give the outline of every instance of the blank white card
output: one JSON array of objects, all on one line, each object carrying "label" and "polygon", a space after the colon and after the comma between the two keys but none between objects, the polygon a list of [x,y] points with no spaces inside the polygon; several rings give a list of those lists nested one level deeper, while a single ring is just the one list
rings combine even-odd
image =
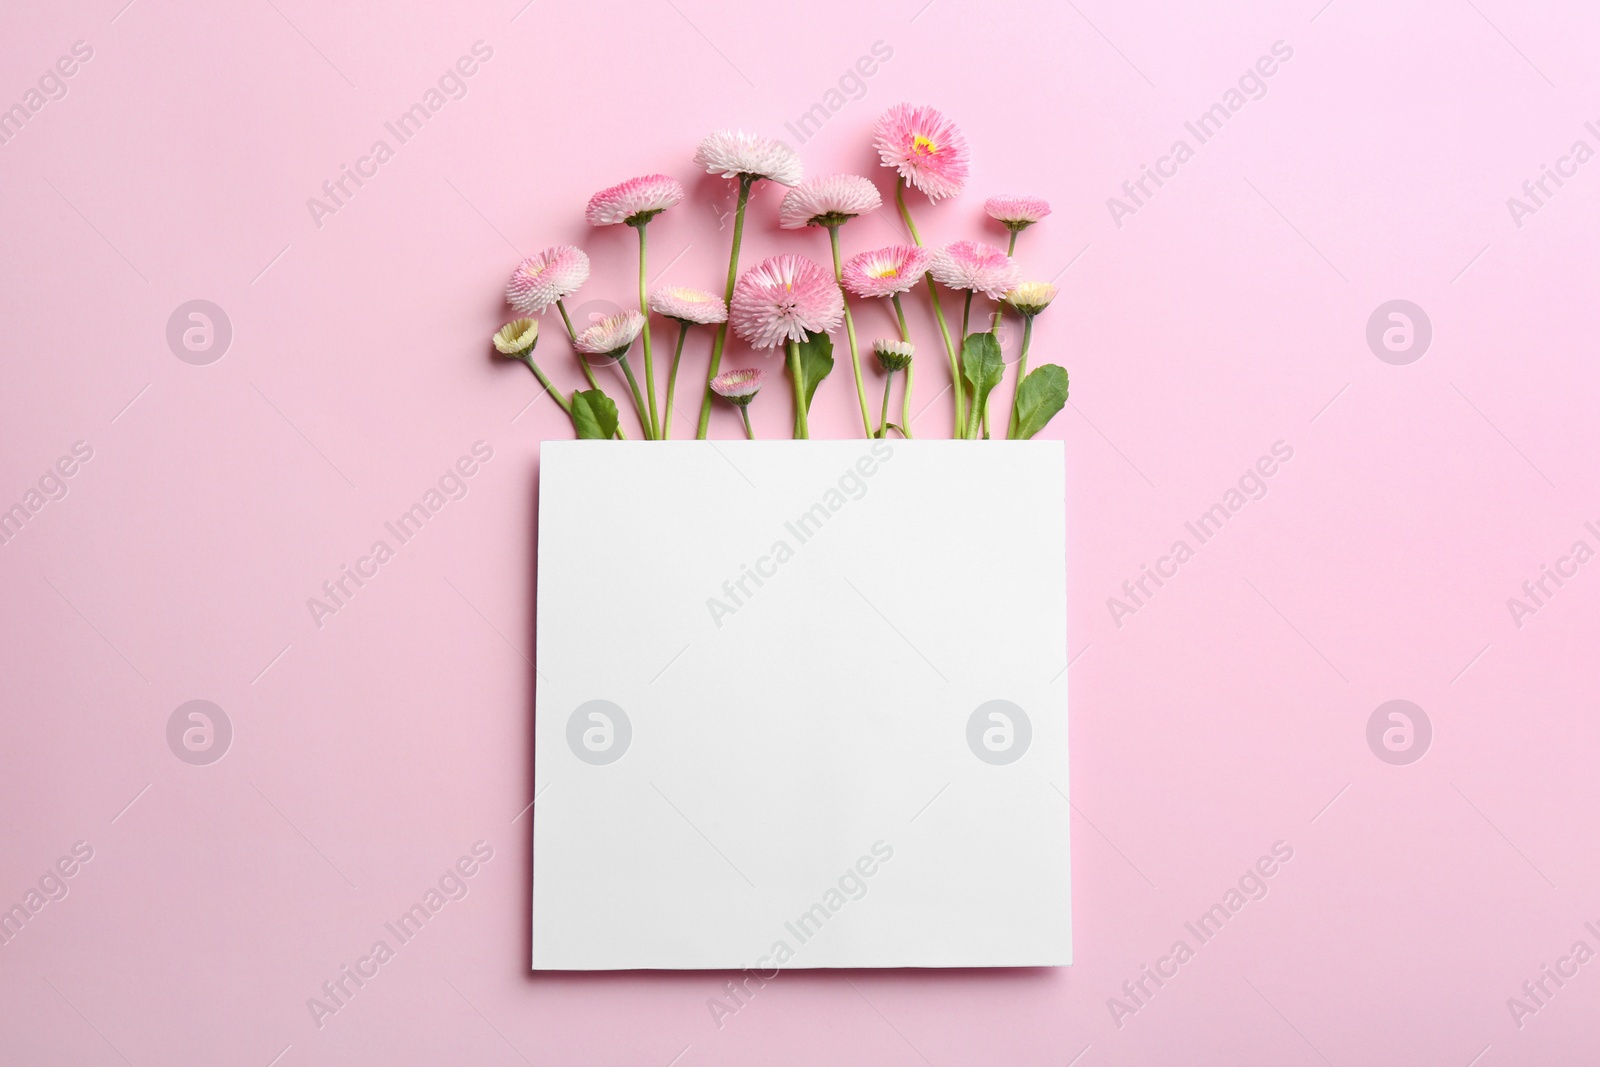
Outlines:
[{"label": "blank white card", "polygon": [[1053,441],[546,442],[540,456],[532,965],[535,969],[911,967],[1049,966],[1071,963],[1063,445]]}]

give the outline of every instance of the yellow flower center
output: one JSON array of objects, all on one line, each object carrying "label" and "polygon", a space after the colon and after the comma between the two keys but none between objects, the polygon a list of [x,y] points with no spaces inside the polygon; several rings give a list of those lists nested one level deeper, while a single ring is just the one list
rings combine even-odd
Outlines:
[{"label": "yellow flower center", "polygon": [[913,136],[912,147],[913,153],[920,156],[930,156],[936,154],[939,146],[930,138],[922,134],[918,134]]},{"label": "yellow flower center", "polygon": [[888,266],[872,274],[871,276],[877,278],[898,277],[898,270],[892,266]]}]

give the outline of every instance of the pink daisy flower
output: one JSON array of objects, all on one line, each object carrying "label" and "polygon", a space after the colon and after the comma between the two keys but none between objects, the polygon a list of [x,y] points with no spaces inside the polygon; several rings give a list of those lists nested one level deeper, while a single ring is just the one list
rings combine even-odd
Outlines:
[{"label": "pink daisy flower", "polygon": [[597,193],[589,200],[586,211],[586,219],[591,225],[598,226],[622,223],[636,226],[649,221],[655,215],[680,202],[685,196],[684,188],[676,179],[659,174],[633,178]]},{"label": "pink daisy flower", "polygon": [[927,270],[930,257],[928,250],[912,245],[894,245],[853,256],[845,265],[842,272],[843,285],[852,293],[863,298],[884,297],[908,291],[919,281]]},{"label": "pink daisy flower", "polygon": [[956,126],[932,107],[899,104],[891,107],[879,118],[874,131],[874,143],[885,166],[895,168],[903,179],[935,201],[960,192],[968,176],[968,150],[964,137]]},{"label": "pink daisy flower", "polygon": [[806,179],[786,194],[780,208],[780,224],[782,228],[797,229],[810,225],[837,226],[852,218],[879,208],[882,202],[879,192],[870,180],[856,175],[834,175]]},{"label": "pink daisy flower", "polygon": [[580,353],[613,357],[622,355],[640,334],[645,324],[645,317],[636,310],[626,309],[613,315],[601,317],[577,336],[575,346]]},{"label": "pink daisy flower", "polygon": [[841,323],[844,311],[843,295],[831,276],[809,258],[787,254],[769,258],[746,272],[737,282],[731,307],[731,319],[737,333],[755,348],[773,348],[787,341],[804,341],[807,333],[829,332]]},{"label": "pink daisy flower", "polygon": [[729,178],[745,175],[755,179],[768,179],[787,186],[797,185],[801,180],[803,172],[799,156],[792,148],[778,140],[731,130],[719,130],[706,137],[696,149],[694,163],[711,174]]},{"label": "pink daisy flower", "polygon": [[936,251],[932,256],[928,268],[935,280],[949,288],[976,291],[998,301],[1021,280],[1018,266],[1003,250],[980,242],[958,241]]},{"label": "pink daisy flower", "polygon": [[714,324],[727,321],[727,307],[722,299],[706,291],[690,287],[670,286],[657,289],[649,295],[648,307],[657,314],[689,324]]},{"label": "pink daisy flower", "polygon": [[1036,197],[1007,195],[990,197],[985,201],[984,209],[990,217],[1002,223],[1008,230],[1019,231],[1039,221],[1051,213],[1050,205],[1044,199]]},{"label": "pink daisy flower", "polygon": [[590,277],[590,263],[586,254],[574,246],[563,245],[550,248],[524,260],[513,272],[506,287],[506,301],[523,315],[539,315],[552,304],[577,290]]},{"label": "pink daisy flower", "polygon": [[710,386],[713,392],[722,397],[742,406],[749,403],[755,396],[763,384],[764,372],[757,368],[729,370],[711,379]]}]

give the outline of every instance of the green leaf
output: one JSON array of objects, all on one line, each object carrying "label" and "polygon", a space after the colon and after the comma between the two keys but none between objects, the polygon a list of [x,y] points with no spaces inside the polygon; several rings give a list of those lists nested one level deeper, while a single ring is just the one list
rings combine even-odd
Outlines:
[{"label": "green leaf", "polygon": [[999,342],[993,332],[968,335],[963,342],[962,363],[963,376],[972,387],[972,405],[969,423],[969,436],[976,437],[981,415],[986,409],[988,398],[994,387],[1000,383],[1004,374],[1004,363]]},{"label": "green leaf", "polygon": [[807,333],[807,339],[798,345],[800,370],[804,389],[804,406],[808,414],[815,391],[820,383],[835,368],[832,354],[833,344],[828,333]]},{"label": "green leaf", "polygon": [[1031,371],[1019,386],[1016,403],[1018,424],[1013,437],[1020,439],[1029,439],[1042,429],[1065,405],[1069,392],[1069,375],[1063,367],[1053,364],[1044,364]]},{"label": "green leaf", "polygon": [[578,439],[611,439],[615,434],[619,424],[618,410],[614,402],[598,388],[574,393],[572,400],[572,417]]}]

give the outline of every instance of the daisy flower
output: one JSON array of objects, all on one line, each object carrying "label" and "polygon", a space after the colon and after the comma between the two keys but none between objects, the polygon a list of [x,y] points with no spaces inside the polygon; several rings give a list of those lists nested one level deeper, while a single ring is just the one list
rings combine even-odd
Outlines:
[{"label": "daisy flower", "polygon": [[513,272],[506,286],[506,301],[522,315],[539,315],[551,305],[557,303],[583,285],[590,276],[590,263],[586,254],[575,246],[559,245],[545,250],[522,261]]},{"label": "daisy flower", "polygon": [[[934,201],[960,192],[968,175],[968,151],[964,138],[955,125],[933,108],[899,103],[882,113],[874,128],[874,144],[884,165],[897,171],[896,204],[915,245],[922,246],[921,238],[903,194],[909,183]],[[930,275],[927,288],[932,309],[948,357],[954,394],[955,437],[965,436],[965,392],[959,367],[957,340],[953,338],[943,310],[937,286]]]},{"label": "daisy flower", "polygon": [[1021,315],[1031,318],[1046,309],[1059,292],[1056,285],[1045,282],[1024,282],[1009,291],[1004,300]]},{"label": "daisy flower", "polygon": [[747,405],[756,395],[763,383],[764,372],[756,367],[725,372],[712,379],[712,389],[718,395],[740,406]]},{"label": "daisy flower", "polygon": [[520,318],[504,324],[493,336],[493,344],[499,353],[516,358],[521,358],[533,349],[537,341],[538,333],[538,321],[528,318]]},{"label": "daisy flower", "polygon": [[[854,175],[834,175],[809,179],[787,192],[780,208],[780,224],[783,228],[794,229],[810,226],[825,226],[829,234],[835,284],[842,283],[842,271],[839,230],[850,219],[881,206],[881,198],[876,188],[868,179]],[[844,306],[844,321],[865,435],[871,438],[873,431],[861,370],[860,353],[852,316],[847,302]]]},{"label": "daisy flower", "polygon": [[1035,316],[1047,308],[1059,293],[1056,285],[1046,282],[1022,282],[1005,295],[1005,301],[1023,317],[1024,324],[1015,377],[1017,383],[1014,389],[1011,413],[1008,424],[1008,437],[1017,437],[1020,418],[1021,385],[1027,376],[1027,361]]},{"label": "daisy flower", "polygon": [[908,291],[920,280],[928,268],[929,254],[925,249],[908,245],[893,245],[854,256],[845,264],[842,274],[843,285],[854,295],[864,298],[891,296]]},{"label": "daisy flower", "polygon": [[840,325],[844,311],[843,297],[836,283],[818,264],[802,256],[786,254],[769,258],[746,272],[737,282],[730,307],[730,318],[736,332],[755,348],[773,348],[787,341],[798,342],[805,340],[807,333],[827,333]]},{"label": "daisy flower", "polygon": [[709,325],[726,323],[728,315],[727,303],[709,292],[690,287],[670,286],[656,289],[649,297],[649,308],[656,313],[679,322],[679,333],[675,352],[668,373],[664,406],[661,412],[661,439],[668,439],[674,410],[675,382],[689,328],[695,324]]},{"label": "daisy flower", "polygon": [[[914,286],[926,273],[930,257],[926,250],[916,246],[894,245],[855,256],[846,264],[842,273],[842,284],[859,297],[888,297],[892,303],[901,332],[901,341],[910,353],[909,331],[900,295]],[[911,377],[908,371],[901,430],[909,437],[909,396]],[[886,434],[886,415],[880,418],[879,436]],[[883,359],[882,341],[874,345],[881,364]]]},{"label": "daisy flower", "polygon": [[833,175],[807,179],[786,193],[780,207],[780,224],[782,228],[795,229],[813,225],[835,227],[854,217],[878,209],[882,202],[878,190],[869,179],[854,175]]},{"label": "daisy flower", "polygon": [[498,352],[526,364],[546,391],[552,396],[563,411],[571,415],[571,402],[555,388],[533,359],[533,351],[536,345],[539,331],[538,321],[530,318],[519,318],[505,324],[492,336],[492,343]]},{"label": "daisy flower", "polygon": [[728,313],[726,303],[711,293],[691,287],[670,286],[657,289],[649,297],[649,309],[665,317],[689,324],[716,324],[726,321]]},{"label": "daisy flower", "polygon": [[[958,241],[936,251],[929,262],[929,278],[950,288],[966,291],[959,334],[959,348],[950,345],[952,380],[955,384],[958,421],[955,436],[969,440],[976,437],[982,406],[978,401],[987,399],[987,391],[980,393],[974,385],[970,417],[963,422],[961,417],[966,414],[966,392],[960,367],[964,356],[973,297],[979,292],[998,301],[1019,282],[1019,271],[1014,261],[1002,250],[980,242]],[[964,353],[960,360],[954,355],[958,351]]]},{"label": "daisy flower", "polygon": [[885,384],[878,428],[874,436],[886,439],[889,427],[888,416],[893,381],[896,371],[905,371],[907,375],[902,402],[902,423],[898,428],[904,436],[909,437],[911,382],[911,370],[914,348],[911,342],[904,340],[879,339],[874,342],[874,352],[885,373]]},{"label": "daisy flower", "polygon": [[574,344],[579,352],[616,360],[621,368],[631,391],[636,410],[647,439],[654,437],[654,427],[627,356],[628,349],[646,326],[646,317],[638,311],[626,309],[615,314],[601,317],[576,337]]},{"label": "daisy flower", "polygon": [[806,370],[801,365],[799,344],[810,334],[830,332],[844,320],[845,309],[843,294],[834,280],[818,264],[804,257],[788,254],[769,258],[747,272],[737,281],[730,307],[730,321],[738,333],[756,348],[772,348],[787,342],[787,359],[794,388],[795,412],[794,438],[809,438],[807,411],[811,392],[827,371],[823,371],[807,389]]},{"label": "daisy flower", "polygon": [[803,171],[799,156],[792,148],[778,140],[731,130],[719,130],[706,137],[699,145],[694,156],[694,163],[710,174],[730,178],[766,179],[788,186],[797,185],[801,180]]},{"label": "daisy flower", "polygon": [[987,198],[984,205],[985,212],[1013,232],[1019,231],[1039,221],[1051,213],[1050,205],[1043,198],[1005,195]]},{"label": "daisy flower", "polygon": [[[738,192],[727,276],[723,300],[731,304],[734,296],[745,216],[751,190],[756,181],[766,179],[788,186],[797,185],[802,180],[803,170],[797,153],[782,141],[732,130],[718,130],[706,137],[695,151],[694,162],[709,174],[738,179]],[[718,373],[729,327],[725,321],[715,332],[707,373],[707,379],[698,420],[697,438],[706,439],[714,393],[709,383]]]},{"label": "daisy flower", "polygon": [[589,200],[586,210],[586,219],[591,225],[600,226],[621,223],[636,226],[648,221],[655,215],[679,203],[685,196],[684,188],[676,179],[659,174],[633,178],[598,192]]},{"label": "daisy flower", "polygon": [[884,165],[895,169],[902,180],[917,188],[934,201],[960,193],[968,175],[968,149],[964,138],[958,128],[938,111],[930,107],[901,104],[890,107],[879,119],[874,130],[874,144]]},{"label": "daisy flower", "polygon": [[1019,268],[1001,249],[980,242],[957,241],[935,252],[930,260],[929,271],[935,280],[950,288],[982,293],[993,299],[1000,299],[1019,282]]},{"label": "daisy flower", "polygon": [[711,389],[718,395],[728,400],[738,408],[747,434],[747,439],[754,440],[753,429],[749,418],[748,407],[762,385],[764,372],[756,367],[725,372],[711,379]]},{"label": "daisy flower", "polygon": [[[586,218],[591,225],[600,226],[623,223],[635,228],[639,236],[639,312],[647,316],[648,308],[645,288],[647,253],[646,226],[654,216],[680,202],[684,196],[683,186],[675,179],[658,173],[631,179],[593,195],[587,206]],[[656,399],[652,341],[648,317],[645,316],[643,330],[643,356],[649,403],[649,421],[646,437],[655,438],[661,435]]]},{"label": "daisy flower", "polygon": [[579,352],[615,358],[624,354],[643,329],[645,320],[643,315],[631,309],[626,309],[612,315],[601,317],[577,336],[575,344]]},{"label": "daisy flower", "polygon": [[914,346],[911,342],[888,339],[879,339],[874,342],[874,352],[884,370],[890,372],[902,370],[909,366],[914,355]]}]

